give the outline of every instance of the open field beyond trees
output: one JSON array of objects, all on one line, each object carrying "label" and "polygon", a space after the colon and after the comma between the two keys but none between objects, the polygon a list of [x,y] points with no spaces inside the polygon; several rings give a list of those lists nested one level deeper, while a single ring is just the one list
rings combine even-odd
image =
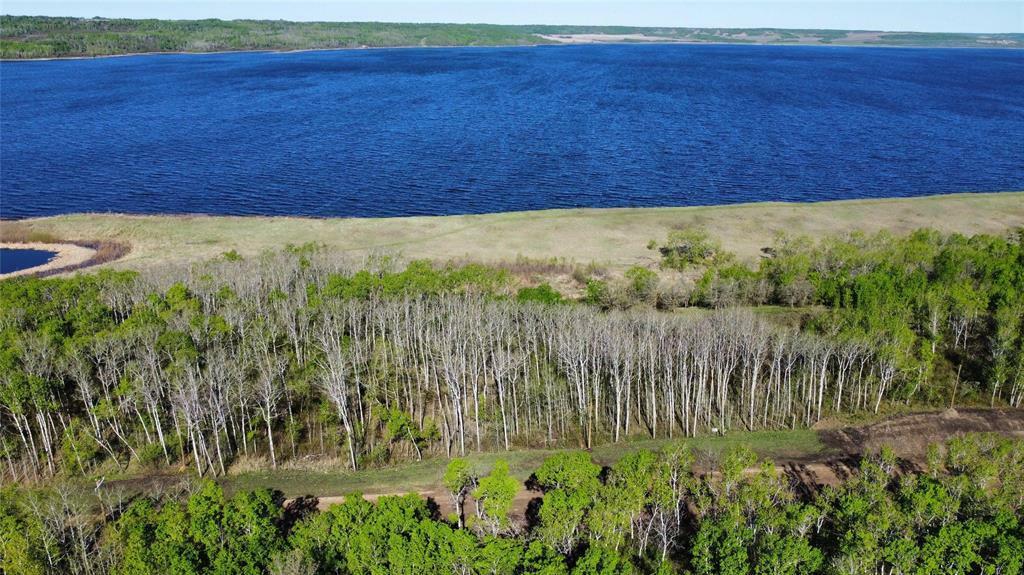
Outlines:
[{"label": "open field beyond trees", "polygon": [[123,242],[131,247],[130,253],[107,266],[122,269],[142,269],[168,263],[201,262],[233,250],[248,258],[264,251],[313,242],[353,256],[396,253],[407,259],[468,260],[487,263],[515,261],[518,257],[538,261],[558,260],[582,265],[593,263],[621,270],[634,265],[657,265],[658,255],[645,247],[650,240],[661,240],[672,229],[700,227],[722,243],[722,247],[747,263],[756,261],[779,234],[817,237],[854,231],[906,233],[928,227],[946,233],[1002,233],[1024,224],[1024,192],[961,194],[911,198],[803,203],[766,203],[703,207],[551,210],[546,211],[428,217],[325,219],[278,217],[251,217],[78,214],[4,222],[2,227],[26,229],[29,238],[34,234],[72,240]]}]

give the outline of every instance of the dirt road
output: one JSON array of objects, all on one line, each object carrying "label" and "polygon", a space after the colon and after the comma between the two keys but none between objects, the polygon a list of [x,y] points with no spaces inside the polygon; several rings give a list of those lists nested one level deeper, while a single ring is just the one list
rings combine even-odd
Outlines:
[{"label": "dirt road", "polygon": [[[958,435],[975,432],[993,432],[1024,439],[1024,410],[971,409],[931,412],[892,417],[871,425],[820,430],[819,435],[827,448],[828,456],[808,459],[776,460],[778,470],[788,477],[798,490],[807,493],[815,492],[827,485],[835,485],[850,477],[857,467],[862,454],[876,451],[884,445],[889,445],[900,458],[901,469],[908,471],[919,470],[924,462],[924,455],[928,445],[941,442]],[[523,489],[516,496],[513,506],[512,519],[521,524],[525,524],[528,507],[531,501],[542,496],[540,492]],[[456,512],[444,488],[439,487],[432,489],[417,491],[421,496],[432,499],[437,505],[442,518]],[[344,501],[344,495],[319,497],[317,507],[322,510]],[[405,492],[364,493],[365,498],[371,501],[390,495],[405,495]],[[473,509],[473,501],[471,497],[467,501],[467,514]],[[697,469],[698,473],[709,473],[707,469]]]},{"label": "dirt road", "polygon": [[[777,459],[775,463],[780,472],[788,477],[797,490],[807,493],[816,492],[826,485],[835,485],[850,477],[857,467],[863,454],[874,452],[884,445],[890,445],[900,459],[901,470],[910,471],[922,469],[927,445],[943,442],[952,437],[973,432],[993,432],[1024,439],[1024,409],[961,409],[912,414],[891,417],[873,424],[853,427],[827,427],[816,431],[825,448],[820,455]],[[163,493],[184,488],[182,482],[188,476],[182,473],[163,473],[109,482],[102,489],[134,493],[142,492]],[[434,501],[442,518],[453,514],[455,509],[443,487],[439,484],[414,491]],[[530,502],[542,496],[539,492],[523,489],[516,496],[513,507],[513,519],[524,525]],[[344,501],[344,493],[329,493],[323,496],[304,498],[304,504],[324,510],[330,506]],[[409,492],[365,489],[362,495],[371,502],[388,495],[403,495]],[[698,464],[697,473],[710,473],[709,465]],[[474,503],[470,497],[467,503],[467,514],[472,512]]]}]

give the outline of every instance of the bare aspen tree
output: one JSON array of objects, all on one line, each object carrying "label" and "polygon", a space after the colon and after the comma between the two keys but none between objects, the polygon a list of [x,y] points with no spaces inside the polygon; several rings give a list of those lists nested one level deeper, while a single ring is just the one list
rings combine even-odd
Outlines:
[{"label": "bare aspen tree", "polygon": [[277,460],[273,432],[273,425],[277,416],[278,404],[284,392],[284,387],[281,379],[284,373],[286,365],[283,357],[277,353],[271,334],[266,333],[262,327],[259,333],[250,338],[250,347],[248,351],[256,375],[254,389],[266,427],[267,437],[273,468],[277,468]]},{"label": "bare aspen tree", "polygon": [[342,336],[338,330],[340,322],[335,316],[334,321],[323,321],[319,327],[318,338],[322,356],[318,381],[321,388],[334,405],[346,434],[350,464],[353,470],[357,469],[357,462],[353,421],[350,405],[352,378],[351,352],[343,345]]}]

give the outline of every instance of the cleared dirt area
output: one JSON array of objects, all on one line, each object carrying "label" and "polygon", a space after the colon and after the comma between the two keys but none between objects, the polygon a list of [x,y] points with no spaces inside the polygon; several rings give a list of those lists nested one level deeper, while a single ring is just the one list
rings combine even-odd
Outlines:
[{"label": "cleared dirt area", "polygon": [[480,262],[511,262],[520,257],[546,261],[556,260],[584,264],[595,263],[619,270],[632,265],[656,265],[658,255],[646,247],[649,240],[663,240],[671,229],[702,227],[743,260],[755,261],[778,234],[820,236],[854,231],[906,233],[923,227],[958,233],[1004,233],[1024,225],[1024,191],[987,194],[960,194],[924,197],[806,203],[767,203],[704,207],[555,210],[474,215],[364,219],[329,218],[180,216],[146,216],[82,214],[23,220],[18,223],[32,232],[57,236],[67,240],[112,241],[129,245],[132,251],[107,267],[139,269],[170,263],[196,262],[211,259],[233,249],[247,257],[291,244],[319,243],[336,252],[356,257],[386,253],[443,261],[464,259]]},{"label": "cleared dirt area", "polygon": [[798,458],[776,462],[782,471],[802,490],[808,492],[816,491],[826,485],[835,485],[849,477],[856,469],[865,454],[876,453],[884,446],[890,447],[898,457],[901,470],[918,472],[923,466],[928,447],[968,433],[996,433],[1011,437],[1024,438],[1024,409],[949,409],[944,411],[920,413],[890,417],[869,425],[820,430],[818,434],[829,456],[820,458]]},{"label": "cleared dirt area", "polygon": [[952,437],[969,433],[993,432],[1024,439],[1024,410],[1000,409],[949,409],[944,411],[909,415],[890,418],[868,426],[843,428],[818,432],[822,440],[829,448],[838,452],[852,454],[876,451],[886,445],[890,446],[899,457],[912,460],[919,460],[929,445],[942,442]]},{"label": "cleared dirt area", "polygon": [[674,37],[642,34],[637,33],[631,34],[538,34],[539,37],[549,41],[565,44],[619,43],[630,42],[654,42],[658,43],[671,42],[684,42],[687,40]]}]

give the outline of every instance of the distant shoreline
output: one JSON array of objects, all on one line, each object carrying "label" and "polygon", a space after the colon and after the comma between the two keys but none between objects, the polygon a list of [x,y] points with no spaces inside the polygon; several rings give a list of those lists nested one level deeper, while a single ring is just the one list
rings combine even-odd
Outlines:
[{"label": "distant shoreline", "polygon": [[[90,56],[62,56],[38,58],[0,58],[0,62],[30,62],[72,60],[86,60],[143,56],[182,55],[196,56],[224,54],[289,54],[313,52],[346,51],[368,51],[422,49],[448,49],[461,48],[482,49],[527,48],[551,46],[568,46],[568,43],[564,44],[537,43],[537,44],[477,45],[436,45],[370,46],[318,48],[283,49],[251,49],[200,51],[166,51],[138,52],[119,54],[105,54]],[[635,44],[637,43],[623,42],[620,44]],[[673,42],[679,44],[691,44],[683,42]],[[651,45],[656,42],[646,42]],[[656,44],[665,44],[663,41]],[[738,46],[742,43],[733,43]]]},{"label": "distant shoreline", "polygon": [[205,54],[319,51],[365,49],[487,47],[499,48],[573,44],[679,44],[801,46],[962,48],[1024,49],[1024,33],[936,33],[901,31],[815,29],[530,25],[368,22],[295,22],[283,20],[150,20],[0,15],[0,61],[39,61],[164,54]]},{"label": "distant shoreline", "polygon": [[161,51],[112,54],[44,57],[40,58],[0,58],[1,63],[89,60],[145,56],[180,55],[194,56],[232,54],[292,54],[312,52],[404,50],[415,49],[454,49],[458,48],[477,49],[542,48],[604,45],[625,46],[667,45],[692,46],[802,47],[841,48],[873,48],[917,50],[922,49],[951,50],[1024,50],[1024,46],[924,46],[889,44],[765,42],[729,42],[678,40],[638,41],[610,41],[599,40],[587,42],[576,42],[496,45],[427,45],[335,47],[327,48],[216,50],[212,51]]}]

